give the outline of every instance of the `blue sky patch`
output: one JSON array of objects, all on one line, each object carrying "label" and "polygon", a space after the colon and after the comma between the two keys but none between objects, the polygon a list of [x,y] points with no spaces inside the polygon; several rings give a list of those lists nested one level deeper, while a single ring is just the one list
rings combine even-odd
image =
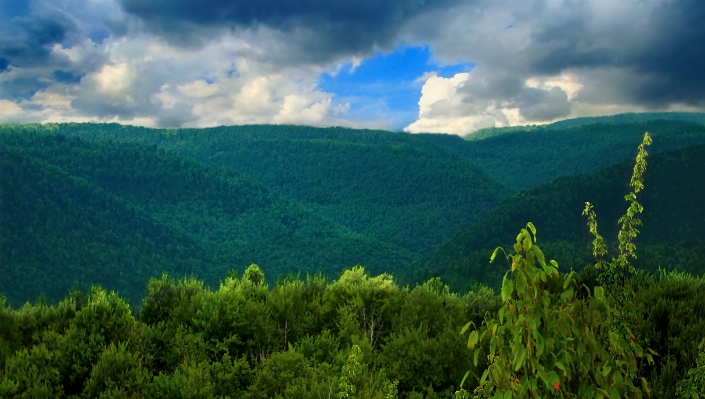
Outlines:
[{"label": "blue sky patch", "polygon": [[334,95],[334,104],[351,103],[347,117],[357,120],[389,120],[393,129],[399,130],[418,119],[418,104],[421,94],[422,83],[415,81],[427,72],[434,72],[443,77],[451,77],[458,73],[471,70],[473,63],[464,63],[444,66],[440,66],[432,59],[432,55],[428,46],[402,46],[387,54],[377,51],[373,57],[365,59],[355,69],[351,63],[343,65],[339,72],[334,76],[328,73],[322,74],[319,79],[319,88]]}]

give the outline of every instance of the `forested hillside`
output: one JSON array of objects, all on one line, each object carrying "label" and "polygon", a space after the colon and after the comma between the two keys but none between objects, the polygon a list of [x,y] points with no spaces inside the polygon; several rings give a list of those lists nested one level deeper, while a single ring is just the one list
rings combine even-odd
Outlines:
[{"label": "forested hillside", "polygon": [[335,276],[344,267],[363,264],[376,271],[394,271],[407,265],[414,259],[408,251],[359,234],[323,218],[243,175],[228,169],[211,167],[163,153],[156,148],[124,143],[89,143],[61,136],[3,133],[0,151],[0,224],[2,232],[0,250],[0,290],[14,305],[36,298],[44,291],[53,301],[61,298],[73,285],[84,288],[96,283],[119,291],[131,300],[138,301],[147,278],[167,272],[177,275],[196,275],[209,284],[216,284],[229,269],[240,269],[252,263],[259,263],[272,278],[290,273],[321,271]]},{"label": "forested hillside", "polygon": [[651,132],[655,142],[650,151],[654,153],[684,147],[689,145],[705,143],[705,125],[678,121],[656,120],[636,123],[611,123],[589,124],[565,127],[541,126],[507,128],[513,132],[474,141],[468,141],[452,135],[422,135],[423,138],[444,148],[451,152],[461,155],[480,167],[493,178],[516,192],[534,187],[562,176],[596,172],[608,166],[633,158],[635,149],[645,131]]},{"label": "forested hillside", "polygon": [[508,133],[523,132],[529,132],[539,130],[559,130],[574,127],[596,124],[608,125],[640,123],[658,121],[675,121],[686,122],[705,125],[705,113],[669,112],[652,112],[648,113],[628,113],[596,117],[583,117],[563,120],[546,125],[534,125],[503,127],[493,127],[482,129],[462,137],[470,141],[475,141]]},{"label": "forested hillside", "polygon": [[126,141],[156,146],[160,149],[209,165],[233,168],[280,193],[301,203],[323,217],[359,233],[408,250],[417,255],[428,253],[465,226],[493,208],[511,194],[508,190],[490,178],[476,166],[460,156],[454,155],[413,135],[379,131],[332,128],[325,129],[299,126],[239,126],[201,129],[157,130],[110,124],[52,124],[46,125],[2,126],[3,131],[39,131],[78,137],[90,141]]},{"label": "forested hillside", "polygon": [[[589,245],[591,240],[582,211],[586,201],[591,202],[600,216],[601,232],[610,244],[616,241],[617,221],[627,207],[624,197],[627,193],[632,164],[622,163],[590,175],[563,177],[553,182],[522,192],[506,201],[475,223],[469,226],[434,252],[413,265],[410,269],[417,273],[417,280],[439,275],[461,288],[473,281],[498,286],[503,271],[487,263],[494,247],[511,241],[516,234],[516,221],[535,221],[543,244],[564,269],[581,268],[592,261]],[[705,175],[705,146],[699,145],[652,155],[644,178],[646,189],[641,193],[644,209],[643,220],[635,265],[653,273],[660,267],[668,270],[679,269],[698,275],[705,271],[705,241],[699,232],[705,222],[705,210],[701,200],[705,195],[705,180],[699,177]]]},{"label": "forested hillside", "polygon": [[[200,131],[160,131],[110,125],[75,125],[73,136],[96,134],[100,127],[130,133],[113,142],[106,133],[93,141],[59,134],[65,125],[3,127],[0,138],[0,398],[289,398],[354,397],[362,399],[430,398],[586,396],[685,399],[705,391],[705,242],[700,231],[705,219],[705,178],[705,145],[695,145],[650,156],[638,199],[645,208],[636,242],[636,267],[616,280],[607,280],[617,262],[596,268],[585,217],[581,215],[586,200],[592,203],[610,254],[616,252],[617,218],[625,214],[633,163],[624,162],[590,175],[566,176],[510,197],[431,254],[409,267],[416,254],[362,234],[332,220],[325,202],[299,204],[292,191],[285,195],[286,180],[275,190],[221,162],[208,162],[180,154],[179,146],[201,148]],[[264,133],[242,150],[216,150],[232,144],[224,138],[203,150],[202,157],[236,153],[251,161],[276,154],[280,163],[315,173],[314,162],[286,156],[284,150],[323,155],[325,146],[347,166],[336,173],[367,170],[370,186],[391,195],[390,209],[404,206],[402,193],[416,186],[384,180],[405,163],[432,170],[434,165],[414,164],[410,154],[428,162],[434,153],[462,171],[477,171],[466,160],[425,144],[417,147],[417,136],[382,134],[345,140],[301,138],[304,145],[296,147],[295,132],[269,144]],[[383,174],[372,179],[369,165],[343,157],[343,145],[362,158],[367,152]],[[402,155],[393,169],[385,170],[380,161],[398,149]],[[388,198],[365,191],[371,198],[364,206],[383,204]],[[367,140],[388,140],[379,147],[355,144]],[[487,191],[503,189],[485,176]],[[440,180],[442,188],[428,196],[446,192],[448,181]],[[324,184],[340,181],[334,172]],[[301,178],[312,191],[318,184]],[[530,163],[521,177],[530,180]]]}]

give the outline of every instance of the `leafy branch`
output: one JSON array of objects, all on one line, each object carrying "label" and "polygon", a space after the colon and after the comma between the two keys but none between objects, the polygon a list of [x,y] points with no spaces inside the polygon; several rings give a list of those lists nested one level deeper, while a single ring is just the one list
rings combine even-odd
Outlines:
[{"label": "leafy branch", "polygon": [[637,200],[637,194],[644,188],[643,175],[646,169],[647,146],[652,144],[651,136],[646,132],[641,143],[638,148],[638,153],[630,182],[631,192],[624,197],[629,204],[625,214],[617,221],[621,225],[618,235],[618,246],[619,254],[607,263],[602,257],[608,253],[603,238],[598,232],[596,215],[590,202],[585,202],[585,207],[582,214],[587,216],[589,232],[594,236],[593,244],[593,254],[596,258],[595,268],[601,271],[598,277],[598,282],[605,287],[614,299],[623,307],[626,301],[631,295],[627,292],[626,285],[627,277],[636,271],[629,259],[637,259],[634,241],[639,233],[638,227],[643,225],[638,217],[643,211],[643,207]]}]

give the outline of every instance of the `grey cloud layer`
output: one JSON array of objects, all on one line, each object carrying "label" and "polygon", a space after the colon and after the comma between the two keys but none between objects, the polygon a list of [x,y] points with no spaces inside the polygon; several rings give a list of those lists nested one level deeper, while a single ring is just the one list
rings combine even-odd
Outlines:
[{"label": "grey cloud layer", "polygon": [[[428,44],[441,63],[474,62],[476,66],[454,95],[461,97],[430,104],[426,115],[440,119],[480,114],[489,123],[508,123],[508,117],[500,109],[514,108],[526,122],[553,120],[579,114],[590,106],[612,105],[614,109],[668,109],[678,107],[705,108],[705,3],[701,0],[541,0],[537,1],[461,0],[202,0],[17,0],[0,3],[0,100],[11,100],[29,110],[50,105],[28,102],[36,92],[70,97],[70,107],[62,110],[63,115],[102,118],[152,118],[158,125],[173,127],[198,122],[194,113],[203,113],[217,105],[220,113],[209,120],[228,124],[229,107],[249,107],[245,100],[231,96],[245,87],[270,103],[250,112],[261,112],[259,121],[275,120],[287,95],[288,110],[305,109],[313,103],[327,104],[325,95],[310,87],[316,76],[337,62],[367,56],[376,48],[390,49],[401,41]],[[226,81],[215,95],[224,96],[217,101],[195,94],[188,98],[178,88],[199,81]],[[131,82],[119,91],[104,87],[99,75],[107,66],[126,69]],[[544,82],[566,74],[578,88],[575,92]],[[250,72],[234,67],[236,58],[250,61]],[[270,88],[271,98],[258,89],[275,83],[287,89]],[[206,49],[223,41],[229,43],[224,51]],[[146,52],[148,45],[164,50],[168,55]],[[285,80],[298,73],[298,80]]]},{"label": "grey cloud layer", "polygon": [[149,30],[162,36],[173,42],[186,45],[200,42],[205,37],[219,33],[218,28],[243,29],[256,29],[266,27],[285,34],[297,58],[315,62],[328,62],[336,57],[366,54],[374,47],[389,47],[396,41],[404,24],[416,15],[449,7],[460,0],[304,0],[299,1],[285,0],[206,0],[202,1],[180,0],[121,0],[125,11],[142,19]]},{"label": "grey cloud layer", "polygon": [[124,33],[124,22],[118,20],[104,14],[104,10],[94,4],[80,0],[57,2],[59,1],[17,0],[5,4],[0,15],[0,73],[11,74],[10,69],[15,69],[11,78],[0,79],[0,98],[27,97],[56,83],[76,83],[87,73],[100,68],[107,60],[99,53],[87,54],[78,62],[72,61],[66,54],[53,51],[54,46],[69,48],[82,45],[88,38],[98,43],[104,38]]},{"label": "grey cloud layer", "polygon": [[[705,104],[705,11],[705,3],[700,0],[629,0],[612,2],[592,1],[484,2],[481,12],[475,7],[445,17],[448,23],[434,26],[423,19],[411,29],[411,35],[420,41],[433,40],[438,55],[450,60],[461,57],[477,63],[478,67],[467,82],[458,92],[465,96],[463,102],[467,104],[484,104],[489,101],[507,107],[518,107],[521,114],[529,121],[545,121],[571,115],[571,104],[611,105],[644,109],[668,109],[674,107],[704,108]],[[566,94],[547,88],[540,90],[523,84],[529,79],[545,79],[568,73],[583,87],[569,100]]]},{"label": "grey cloud layer", "polygon": [[618,84],[624,92],[624,101],[656,106],[677,102],[698,106],[704,105],[705,73],[705,23],[705,3],[699,0],[677,0],[673,1],[653,2],[653,6],[645,10],[638,7],[648,3],[632,2],[634,11],[626,10],[618,16],[622,23],[612,25],[602,20],[615,15],[597,15],[593,12],[577,12],[565,20],[558,23],[538,25],[532,34],[533,44],[528,50],[530,70],[535,73],[552,74],[569,68],[586,70],[603,69],[622,69],[639,78],[639,85],[633,86],[628,82],[624,85],[610,80],[609,85]]}]

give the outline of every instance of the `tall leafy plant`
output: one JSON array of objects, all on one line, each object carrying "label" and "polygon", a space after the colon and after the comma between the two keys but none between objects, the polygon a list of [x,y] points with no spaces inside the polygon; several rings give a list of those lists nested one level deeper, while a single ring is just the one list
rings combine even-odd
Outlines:
[{"label": "tall leafy plant", "polygon": [[[591,291],[586,285],[579,286],[574,280],[574,271],[561,278],[556,260],[547,261],[536,242],[536,227],[530,222],[517,235],[513,255],[507,255],[500,246],[491,255],[491,263],[501,251],[509,268],[503,279],[501,293],[503,304],[496,317],[486,317],[481,327],[471,330],[468,339],[468,348],[473,350],[473,361],[477,365],[481,358],[488,365],[473,393],[474,397],[491,397],[498,399],[545,397],[616,398],[636,398],[650,392],[646,379],[637,380],[639,361],[643,359],[653,364],[654,351],[642,349],[626,325],[615,321],[620,320],[625,295],[624,290],[626,278],[635,271],[628,260],[635,257],[633,241],[642,222],[635,216],[643,211],[635,196],[643,187],[642,176],[645,170],[646,146],[652,142],[647,132],[641,145],[630,184],[632,192],[624,198],[631,204],[620,221],[619,246],[620,254],[610,262],[600,260],[607,252],[602,238],[597,232],[596,215],[588,202],[584,213],[588,216],[590,231],[596,236],[593,244],[599,267],[604,271],[601,283]],[[468,397],[469,392],[463,389],[456,393],[457,398]],[[461,334],[466,332],[474,325],[471,321],[462,329]],[[576,290],[585,290],[585,295],[576,297]],[[468,372],[460,386],[467,380]],[[614,300],[620,305],[615,307]]]},{"label": "tall leafy plant", "polygon": [[643,225],[638,217],[643,211],[643,207],[637,200],[637,194],[644,188],[643,175],[646,169],[647,146],[652,144],[652,140],[648,132],[644,136],[642,142],[638,148],[638,152],[630,183],[631,192],[624,197],[629,204],[625,214],[617,221],[621,225],[618,235],[618,246],[619,254],[610,261],[606,261],[602,258],[608,253],[603,237],[598,232],[596,215],[590,202],[586,202],[583,214],[587,216],[589,231],[594,237],[593,244],[593,254],[597,259],[595,267],[599,272],[598,281],[622,307],[631,296],[626,281],[629,275],[633,275],[636,271],[629,259],[637,259],[634,241],[639,232],[638,227]]},{"label": "tall leafy plant", "polygon": [[[504,255],[509,269],[504,276],[501,293],[503,304],[495,318],[487,317],[481,327],[470,332],[467,345],[473,351],[475,365],[482,359],[488,365],[474,392],[475,397],[512,398],[555,397],[607,398],[640,397],[649,390],[646,380],[636,381],[639,358],[644,357],[651,361],[651,354],[647,352],[633,339],[627,339],[612,330],[610,314],[614,311],[603,287],[599,286],[585,299],[577,299],[575,289],[589,289],[575,285],[573,271],[565,277],[554,294],[547,287],[561,281],[557,262],[553,260],[548,262],[536,242],[536,229],[530,222],[519,234],[514,245],[515,255]],[[457,397],[469,397],[469,392],[460,390]],[[492,260],[504,249],[499,248],[493,253]],[[473,325],[469,322],[461,332],[465,332]]]}]

